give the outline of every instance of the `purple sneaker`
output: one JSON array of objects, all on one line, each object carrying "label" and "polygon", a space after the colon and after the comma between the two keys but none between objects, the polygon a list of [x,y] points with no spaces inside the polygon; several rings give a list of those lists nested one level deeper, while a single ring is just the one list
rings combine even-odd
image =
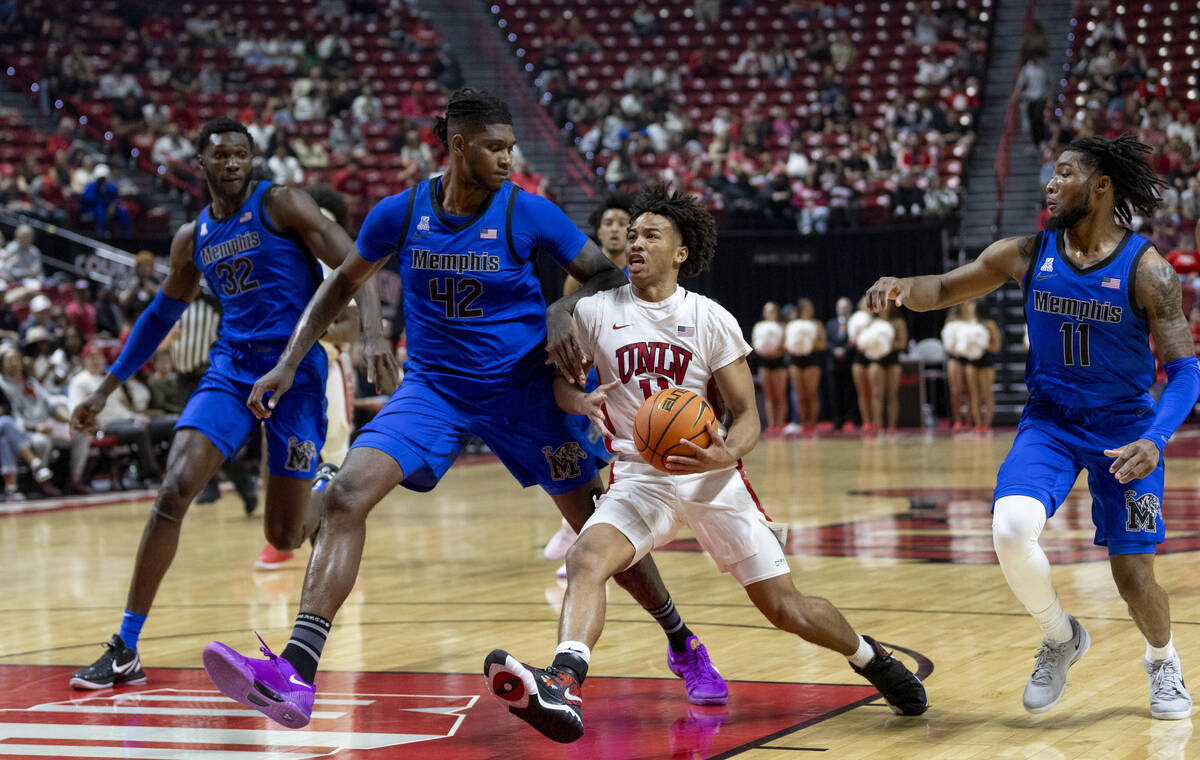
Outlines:
[{"label": "purple sneaker", "polygon": [[269,659],[263,660],[246,657],[224,644],[214,641],[204,647],[202,659],[207,675],[221,693],[239,703],[257,710],[283,726],[291,728],[301,728],[310,722],[316,688],[303,680],[289,662],[272,653],[259,636],[262,646],[260,650]]},{"label": "purple sneaker", "polygon": [[716,667],[712,663],[703,644],[694,635],[687,639],[685,651],[677,654],[668,647],[668,666],[672,673],[684,679],[687,697],[690,703],[698,705],[724,705],[728,698],[728,688]]}]

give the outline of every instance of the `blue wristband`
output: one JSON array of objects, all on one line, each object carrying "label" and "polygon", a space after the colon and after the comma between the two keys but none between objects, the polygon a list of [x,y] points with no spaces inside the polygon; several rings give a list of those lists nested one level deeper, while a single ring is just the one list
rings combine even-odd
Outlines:
[{"label": "blue wristband", "polygon": [[1157,413],[1151,426],[1143,436],[1156,444],[1161,451],[1165,446],[1169,438],[1190,413],[1200,394],[1200,363],[1194,355],[1170,361],[1164,367],[1168,377],[1168,382],[1159,403]]},{"label": "blue wristband", "polygon": [[146,310],[138,317],[120,354],[109,371],[119,379],[124,382],[151,358],[172,327],[186,309],[188,303],[167,296],[160,290]]}]

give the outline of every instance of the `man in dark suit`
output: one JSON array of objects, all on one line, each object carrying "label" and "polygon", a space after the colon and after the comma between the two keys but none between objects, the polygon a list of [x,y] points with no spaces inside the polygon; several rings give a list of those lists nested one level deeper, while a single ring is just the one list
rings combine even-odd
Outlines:
[{"label": "man in dark suit", "polygon": [[828,379],[828,395],[835,431],[848,424],[854,426],[860,424],[852,374],[852,362],[855,350],[850,344],[847,326],[849,318],[853,311],[853,304],[849,298],[841,296],[836,303],[836,317],[826,322],[827,345],[830,365],[825,375]]}]

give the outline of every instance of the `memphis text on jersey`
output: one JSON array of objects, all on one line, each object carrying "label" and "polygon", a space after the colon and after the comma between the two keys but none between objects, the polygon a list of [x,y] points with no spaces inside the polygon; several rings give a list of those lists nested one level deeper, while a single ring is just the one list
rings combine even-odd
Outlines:
[{"label": "memphis text on jersey", "polygon": [[419,249],[413,248],[411,268],[461,273],[467,271],[496,272],[500,270],[500,256],[472,251],[462,254],[432,252],[427,249]]},{"label": "memphis text on jersey", "polygon": [[260,246],[260,237],[257,231],[248,231],[214,245],[207,246],[201,249],[200,253],[202,265],[206,265]]},{"label": "memphis text on jersey", "polygon": [[1059,315],[1069,316],[1074,318],[1099,322],[1117,323],[1121,322],[1123,314],[1123,306],[1114,306],[1108,301],[1101,303],[1094,299],[1084,300],[1050,295],[1048,292],[1034,289],[1033,294],[1033,306],[1036,311]]},{"label": "memphis text on jersey", "polygon": [[685,348],[664,342],[638,342],[625,345],[616,350],[617,367],[623,383],[627,382],[636,374],[656,374],[671,378],[677,386],[682,385],[692,358],[692,352]]}]

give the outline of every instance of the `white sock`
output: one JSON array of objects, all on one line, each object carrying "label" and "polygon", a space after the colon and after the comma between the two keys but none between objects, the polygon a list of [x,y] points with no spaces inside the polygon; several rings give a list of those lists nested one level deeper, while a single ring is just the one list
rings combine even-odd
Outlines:
[{"label": "white sock", "polygon": [[1147,640],[1145,657],[1148,662],[1160,662],[1172,658],[1177,654],[1173,644],[1173,633],[1169,638],[1167,643],[1162,647],[1154,647]]},{"label": "white sock", "polygon": [[1061,643],[1071,640],[1073,636],[1073,630],[1068,617],[1056,596],[1052,604],[1040,612],[1029,610],[1043,631],[1045,638],[1056,643]]},{"label": "white sock", "polygon": [[874,658],[876,654],[875,650],[860,634],[858,637],[859,643],[856,652],[846,657],[851,664],[860,669],[866,668]]},{"label": "white sock", "polygon": [[566,641],[559,643],[554,654],[568,653],[579,657],[586,663],[590,663],[590,648],[584,643],[577,641]]},{"label": "white sock", "polygon": [[995,502],[993,510],[993,543],[1003,573],[1013,593],[1037,621],[1047,639],[1056,642],[1064,642],[1071,639],[1072,631],[1069,619],[1062,608],[1052,582],[1050,564],[1038,541],[1046,520],[1046,510],[1041,502],[1029,496],[1005,496]]}]

